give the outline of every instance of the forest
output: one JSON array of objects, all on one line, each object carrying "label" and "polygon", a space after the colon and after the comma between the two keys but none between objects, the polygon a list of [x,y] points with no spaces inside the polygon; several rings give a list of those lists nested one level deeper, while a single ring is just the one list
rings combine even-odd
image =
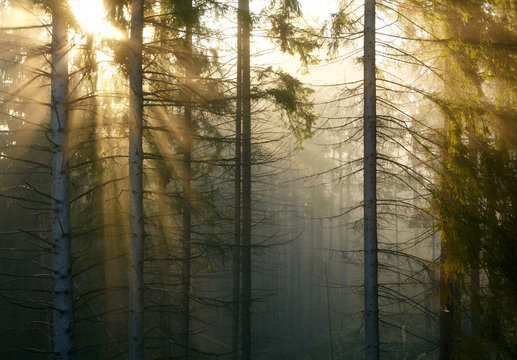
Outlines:
[{"label": "forest", "polygon": [[516,360],[517,352],[517,0],[0,0],[0,360],[130,359],[305,360]]}]

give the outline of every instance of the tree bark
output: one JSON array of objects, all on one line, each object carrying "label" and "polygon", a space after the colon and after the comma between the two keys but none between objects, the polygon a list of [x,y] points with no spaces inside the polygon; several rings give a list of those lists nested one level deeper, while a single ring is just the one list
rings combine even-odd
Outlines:
[{"label": "tree bark", "polygon": [[129,360],[143,360],[143,321],[144,317],[143,296],[144,291],[143,268],[144,226],[143,203],[143,159],[142,140],[143,118],[143,92],[142,87],[143,71],[142,67],[143,29],[143,0],[132,0],[131,15],[131,31],[129,61],[130,87],[129,110],[129,166],[130,190],[130,212],[129,216],[130,228],[129,295]]},{"label": "tree bark", "polygon": [[[303,253],[304,235],[305,231],[302,222],[302,216],[304,216],[300,199],[302,195],[299,189],[296,190],[296,223],[295,232],[296,236],[295,241],[295,250],[293,253],[297,258],[292,260],[296,262],[297,269],[296,270],[298,306],[298,315],[300,330],[299,338],[301,343],[300,348],[302,357],[305,358],[308,352],[307,336],[305,295],[304,260]],[[296,178],[300,179],[299,169],[296,170]]]},{"label": "tree bark", "polygon": [[470,305],[471,327],[471,335],[474,337],[478,335],[480,319],[480,309],[481,307],[479,302],[480,290],[480,272],[479,268],[476,263],[471,269],[469,275],[470,281],[470,287],[471,291],[470,298]]},{"label": "tree bark", "polygon": [[54,352],[59,360],[75,358],[73,316],[74,318],[72,271],[70,207],[69,186],[69,168],[67,146],[68,124],[68,47],[67,8],[66,2],[52,1],[52,43],[51,47],[52,57],[51,82],[51,177],[52,213],[51,217],[53,297],[53,326]]},{"label": "tree bark", "polygon": [[328,263],[329,265],[328,261],[325,265],[325,275],[326,287],[327,315],[327,319],[329,331],[329,345],[331,357],[331,360],[334,360],[334,354],[335,352],[334,347],[333,328],[332,326],[331,307],[329,290],[328,271]]},{"label": "tree bark", "polygon": [[[182,181],[183,201],[182,268],[182,295],[181,334],[184,358],[189,360],[190,354],[190,296],[191,266],[190,260],[191,256],[191,218],[192,200],[191,177],[192,137],[192,33],[192,25],[186,24],[186,42],[185,51],[186,53],[184,95],[185,104],[184,109],[183,159],[183,177]],[[192,1],[189,1],[189,7],[192,7]]]},{"label": "tree bark", "polygon": [[239,359],[239,327],[240,321],[239,317],[240,303],[240,288],[241,256],[241,183],[242,143],[241,139],[242,105],[242,22],[243,24],[242,14],[238,11],[237,18],[237,75],[236,79],[237,89],[235,131],[235,151],[234,210],[234,238],[233,261],[233,298],[232,321],[232,351],[235,359]]},{"label": "tree bark", "polygon": [[446,265],[449,251],[446,241],[442,240],[442,244],[440,258],[441,269],[440,270],[440,283],[439,288],[440,308],[439,323],[440,327],[439,344],[439,360],[449,360],[453,359],[454,351],[454,339],[459,332],[457,320],[458,318],[458,310],[455,302],[459,299],[459,289],[457,279],[454,279],[454,275],[447,271],[445,267]]},{"label": "tree bark", "polygon": [[239,11],[242,18],[242,111],[242,137],[243,173],[242,206],[243,204],[242,215],[243,220],[242,227],[242,337],[242,360],[251,360],[251,113],[250,90],[250,23],[249,0],[239,0]]},{"label": "tree bark", "polygon": [[366,360],[379,360],[378,296],[377,224],[376,195],[376,76],[375,69],[376,65],[375,56],[375,0],[365,0],[364,29],[364,260],[365,264],[364,277],[365,296],[364,300],[365,312],[365,348]]}]

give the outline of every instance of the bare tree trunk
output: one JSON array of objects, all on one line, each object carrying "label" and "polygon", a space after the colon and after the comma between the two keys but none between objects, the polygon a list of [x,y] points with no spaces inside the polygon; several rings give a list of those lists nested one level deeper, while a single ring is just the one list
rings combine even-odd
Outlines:
[{"label": "bare tree trunk", "polygon": [[[185,100],[184,111],[183,157],[183,177],[182,181],[183,193],[183,232],[182,236],[183,240],[182,245],[182,291],[181,304],[182,308],[181,319],[181,344],[183,348],[184,359],[189,359],[190,355],[190,296],[191,266],[190,260],[191,256],[191,205],[192,200],[191,177],[192,135],[192,29],[192,25],[186,24],[186,53],[184,95]],[[192,1],[189,1],[188,7],[192,7]]]},{"label": "bare tree trunk", "polygon": [[[339,222],[342,228],[338,228],[339,237],[338,242],[339,240],[340,261],[340,265],[339,269],[340,275],[339,279],[343,285],[343,289],[340,295],[341,306],[342,313],[345,314],[347,310],[346,292],[347,290],[347,279],[346,256],[346,250],[345,241],[348,241],[348,237],[345,233],[348,225],[347,217],[345,214],[344,219],[340,217]],[[345,189],[343,187],[339,187],[338,208],[339,211],[343,211],[345,204],[348,199],[344,195],[345,190],[346,192],[348,180],[346,180],[344,185]],[[338,184],[343,178],[343,151],[341,145],[338,149],[339,153],[339,163],[340,165],[339,180]],[[345,316],[340,316],[340,320],[339,323],[341,328],[345,328]]]},{"label": "bare tree trunk", "polygon": [[365,0],[364,29],[364,257],[365,267],[364,272],[365,302],[365,344],[366,360],[379,360],[378,297],[377,223],[376,196],[376,76],[375,69],[376,65],[375,56],[375,0]]},{"label": "bare tree trunk", "polygon": [[[299,188],[296,191],[296,228],[295,233],[297,236],[295,239],[296,248],[294,253],[297,259],[295,259],[297,268],[296,270],[298,306],[298,316],[300,329],[300,333],[299,337],[301,345],[301,355],[305,358],[308,352],[307,336],[306,315],[305,292],[304,263],[303,248],[305,231],[302,221],[303,212],[302,211],[300,199],[301,195]],[[300,179],[299,170],[297,169],[295,178]]]},{"label": "bare tree trunk", "polygon": [[[455,270],[447,269],[448,262],[451,255],[446,230],[446,229],[441,232],[440,263],[439,298],[440,305],[439,322],[440,329],[439,340],[439,360],[450,360],[454,358],[455,347],[454,343],[461,332],[460,317],[460,294],[458,274]],[[451,129],[452,125],[445,115],[444,120],[443,129],[446,142],[442,154],[442,166],[443,176],[441,185],[442,196],[444,196],[446,201],[455,202],[453,190],[450,183],[452,180],[449,176],[449,170],[447,167],[450,161],[449,156],[449,148],[451,141],[454,141]],[[444,66],[445,75],[451,68],[450,60],[446,58]],[[445,91],[450,91],[446,86]]]},{"label": "bare tree trunk", "polygon": [[234,238],[233,261],[233,298],[232,321],[232,351],[235,359],[239,359],[239,327],[240,321],[239,317],[240,303],[240,283],[241,261],[241,171],[242,153],[241,149],[242,95],[242,24],[243,22],[242,15],[239,11],[237,18],[237,75],[236,79],[237,87],[236,113],[235,126],[235,136],[236,140],[235,147],[235,151],[234,210]]},{"label": "bare tree trunk", "polygon": [[439,288],[440,292],[439,296],[440,300],[440,311],[439,322],[440,326],[439,351],[439,360],[450,360],[453,358],[454,350],[454,341],[455,337],[458,332],[457,320],[458,316],[457,314],[458,310],[455,302],[457,297],[456,293],[458,292],[457,285],[457,280],[452,277],[455,276],[445,270],[448,254],[448,247],[445,241],[442,241],[440,260],[441,267],[440,272],[440,284]]},{"label": "bare tree trunk", "polygon": [[331,308],[329,291],[328,270],[328,263],[326,263],[325,266],[325,273],[326,289],[327,311],[327,319],[329,331],[329,344],[331,356],[331,359],[334,360],[334,352],[335,354],[334,346],[333,329],[332,325]]},{"label": "bare tree trunk", "polygon": [[69,192],[69,169],[67,147],[68,123],[68,53],[67,2],[52,1],[52,51],[51,88],[51,173],[52,177],[51,184],[52,210],[51,221],[52,253],[53,301],[53,322],[54,352],[60,360],[75,358],[73,320],[74,316],[72,274],[70,203]]},{"label": "bare tree trunk", "polygon": [[142,181],[143,171],[142,131],[143,125],[143,95],[142,84],[143,72],[142,68],[143,0],[132,0],[131,17],[131,33],[129,58],[130,88],[129,111],[129,160],[130,196],[130,234],[129,291],[129,360],[143,360],[143,321],[144,317],[143,296],[144,290],[143,267],[144,226],[143,203],[143,185]]},{"label": "bare tree trunk", "polygon": [[480,274],[479,267],[476,263],[471,269],[470,272],[470,283],[471,293],[470,304],[471,326],[471,336],[477,336],[480,320],[480,306],[479,302],[480,282]]},{"label": "bare tree trunk", "polygon": [[[426,337],[430,337],[432,333],[431,317],[432,313],[431,296],[426,296],[425,303],[425,312],[424,316],[425,332]],[[432,243],[431,258],[434,263],[436,254],[435,247],[436,238],[436,234],[433,230],[432,237]],[[429,271],[429,286],[433,286],[434,281],[434,277],[433,275],[434,271]]]},{"label": "bare tree trunk", "polygon": [[250,23],[249,0],[239,0],[239,11],[242,18],[242,98],[242,121],[243,129],[242,138],[243,172],[242,176],[243,180],[242,199],[243,208],[242,211],[243,222],[242,227],[242,336],[242,360],[251,360],[251,219],[251,114],[250,89]]}]

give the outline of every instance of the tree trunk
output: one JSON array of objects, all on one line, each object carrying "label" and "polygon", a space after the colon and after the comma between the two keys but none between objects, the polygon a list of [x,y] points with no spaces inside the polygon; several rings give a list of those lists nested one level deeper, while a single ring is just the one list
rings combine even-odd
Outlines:
[{"label": "tree trunk", "polygon": [[333,328],[332,326],[331,307],[329,290],[328,271],[328,263],[326,263],[325,266],[325,276],[326,286],[327,316],[327,320],[329,331],[329,345],[331,357],[331,360],[334,360],[334,355],[335,351],[334,349]]},{"label": "tree trunk", "polygon": [[143,0],[132,0],[131,15],[131,31],[129,61],[130,90],[129,107],[129,167],[130,189],[130,212],[129,216],[130,228],[129,295],[129,360],[143,360],[143,320],[144,316],[143,297],[144,288],[143,273],[144,220],[143,211],[143,185],[142,181],[143,163],[142,137],[143,119],[143,93],[142,86],[143,72],[142,68]]},{"label": "tree trunk", "polygon": [[52,1],[52,51],[51,88],[51,174],[52,178],[51,183],[52,211],[51,218],[53,296],[53,324],[54,352],[59,360],[74,358],[73,301],[71,238],[70,204],[69,191],[69,169],[67,147],[68,121],[68,50],[67,7],[66,2]]},{"label": "tree trunk", "polygon": [[242,214],[243,219],[242,230],[242,341],[242,360],[251,360],[251,113],[250,90],[250,25],[249,0],[239,0],[239,12],[242,19],[242,119],[243,132],[242,135],[243,174],[242,205],[243,205]]},{"label": "tree trunk", "polygon": [[[307,355],[308,351],[307,336],[305,294],[304,261],[303,250],[305,230],[302,221],[303,212],[302,211],[300,199],[302,195],[299,189],[297,189],[295,194],[296,198],[296,228],[295,232],[296,236],[295,240],[296,247],[294,252],[296,259],[295,258],[297,268],[296,270],[298,306],[298,317],[300,329],[299,337],[300,341],[301,354],[304,359]],[[296,175],[296,179],[300,178],[299,170],[297,168]]]},{"label": "tree trunk", "polygon": [[234,237],[233,260],[233,298],[232,321],[232,351],[235,359],[239,359],[239,325],[240,295],[241,249],[241,171],[242,153],[241,145],[242,89],[242,24],[243,22],[242,15],[239,11],[237,22],[237,78],[236,76],[237,89],[235,131],[235,152],[234,209]]},{"label": "tree trunk", "polygon": [[[342,312],[345,314],[350,310],[348,294],[349,268],[349,257],[348,253],[349,245],[351,242],[351,232],[349,227],[350,219],[350,214],[348,208],[351,201],[351,185],[350,178],[348,175],[345,181],[345,193],[342,208],[346,208],[347,212],[345,216],[345,229],[340,233],[344,233],[344,238],[342,242],[343,258],[343,269],[342,274],[344,287]],[[347,319],[346,315],[342,317],[342,328],[345,328],[347,325]],[[347,161],[349,157],[347,154]]]},{"label": "tree trunk", "polygon": [[[182,307],[181,320],[181,344],[183,348],[184,359],[189,359],[190,355],[190,297],[191,263],[190,265],[191,251],[190,245],[191,239],[191,211],[192,207],[191,172],[192,142],[192,36],[192,25],[186,24],[186,53],[184,95],[185,104],[184,109],[183,159],[183,177],[182,181],[183,201],[182,268],[182,298],[181,303]],[[189,7],[192,7],[192,1],[189,1]]]},{"label": "tree trunk", "polygon": [[470,298],[470,305],[471,327],[471,334],[473,337],[478,336],[479,327],[480,319],[480,309],[481,307],[479,302],[480,288],[480,274],[479,267],[476,263],[470,270],[470,287],[471,291]]},{"label": "tree trunk", "polygon": [[[439,323],[440,328],[439,333],[439,360],[450,360],[454,358],[454,343],[461,331],[460,326],[460,295],[458,274],[453,270],[447,269],[450,255],[451,257],[447,236],[447,229],[443,229],[441,235],[440,261],[439,300],[440,304]],[[456,202],[452,180],[449,171],[447,167],[451,160],[449,153],[451,142],[455,141],[453,127],[446,115],[444,121],[443,128],[445,140],[445,145],[442,152],[442,168],[443,174],[441,186],[443,201]],[[444,70],[446,75],[450,73],[451,67],[450,59],[445,59]],[[445,87],[446,94],[451,90],[447,87]]]},{"label": "tree trunk", "polygon": [[365,346],[366,360],[379,360],[378,296],[377,223],[376,198],[376,99],[375,46],[375,0],[365,0],[364,29],[364,260],[365,264],[364,277],[365,296],[364,300],[365,312]]},{"label": "tree trunk", "polygon": [[439,360],[449,360],[453,359],[454,349],[454,340],[459,332],[458,315],[458,310],[456,305],[456,301],[459,300],[459,288],[457,279],[454,278],[454,275],[445,270],[448,254],[448,247],[446,242],[442,240],[440,260],[441,267],[440,272],[440,284],[439,289],[440,309],[439,322],[440,326],[439,347]]}]

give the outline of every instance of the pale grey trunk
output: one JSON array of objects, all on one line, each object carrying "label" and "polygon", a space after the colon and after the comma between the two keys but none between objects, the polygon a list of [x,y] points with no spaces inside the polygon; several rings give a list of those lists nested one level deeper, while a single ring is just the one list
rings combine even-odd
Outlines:
[{"label": "pale grey trunk", "polygon": [[310,196],[310,233],[309,242],[310,246],[309,253],[309,272],[310,276],[309,295],[309,307],[308,320],[310,325],[308,329],[308,336],[311,341],[315,338],[315,327],[317,315],[316,316],[315,295],[314,276],[315,276],[317,267],[315,266],[316,262],[316,233],[315,210],[314,212],[315,206],[314,191],[311,191]]},{"label": "pale grey trunk", "polygon": [[143,277],[143,256],[144,234],[143,199],[142,169],[143,165],[142,132],[143,125],[142,56],[143,10],[143,0],[132,0],[131,17],[131,32],[129,62],[130,89],[129,108],[129,167],[130,189],[130,250],[129,275],[129,360],[143,360],[143,320],[144,316],[143,299],[144,286]]},{"label": "pale grey trunk", "polygon": [[[190,296],[191,266],[190,262],[191,254],[191,205],[192,200],[191,179],[192,136],[192,53],[192,25],[186,25],[186,45],[187,61],[185,65],[185,78],[184,95],[185,101],[184,116],[183,155],[183,177],[182,181],[183,193],[183,226],[182,259],[182,289],[181,340],[185,359],[189,359],[190,355]],[[192,8],[192,0],[188,5]]]},{"label": "pale grey trunk", "polygon": [[365,0],[364,29],[364,263],[364,280],[365,296],[364,300],[365,312],[365,348],[366,360],[379,360],[378,297],[377,223],[376,194],[376,77],[375,68],[376,64],[375,57],[375,0]]},{"label": "pale grey trunk", "polygon": [[52,51],[51,88],[51,162],[52,230],[52,245],[53,311],[53,326],[54,352],[59,360],[74,359],[73,318],[73,298],[72,273],[70,204],[69,193],[69,169],[67,149],[68,117],[68,72],[67,39],[68,33],[66,16],[67,12],[66,2],[52,1]]},{"label": "pale grey trunk", "polygon": [[[301,355],[305,358],[308,353],[306,317],[305,294],[304,288],[305,284],[303,254],[304,232],[304,227],[302,221],[303,212],[301,210],[301,203],[300,199],[302,195],[298,188],[296,191],[296,240],[296,259],[295,259],[297,267],[297,282],[298,310],[298,316],[300,328]],[[297,168],[296,175],[296,179],[300,178],[299,170]]]},{"label": "pale grey trunk", "polygon": [[397,282],[397,295],[399,299],[397,303],[398,312],[401,313],[402,311],[401,297],[402,293],[401,279],[400,256],[399,236],[398,219],[398,208],[396,204],[395,207],[395,231],[396,255],[396,260]]},{"label": "pale grey trunk", "polygon": [[242,360],[251,360],[251,114],[250,91],[250,32],[249,9],[249,0],[239,0],[239,10],[244,18],[242,25],[242,131],[242,153],[243,157],[242,168],[243,172],[242,177],[243,181],[242,196],[242,216],[243,220],[242,227],[242,333]]},{"label": "pale grey trunk", "polygon": [[333,330],[332,326],[331,307],[329,290],[328,271],[328,267],[329,263],[328,261],[325,265],[325,276],[326,286],[327,316],[327,320],[329,331],[329,344],[331,356],[331,360],[334,360],[334,347]]},{"label": "pale grey trunk", "polygon": [[241,137],[242,95],[242,26],[243,20],[241,12],[237,13],[237,74],[236,78],[237,86],[236,112],[235,127],[235,139],[236,137],[235,149],[234,208],[234,238],[233,261],[233,298],[232,321],[232,351],[234,359],[239,359],[239,328],[240,320],[239,316],[240,306],[240,294],[241,248],[241,164],[242,160]]},{"label": "pale grey trunk", "polygon": [[[340,248],[342,256],[341,267],[342,285],[343,283],[342,304],[341,309],[344,314],[346,314],[348,310],[348,298],[347,300],[348,278],[347,258],[348,242],[350,241],[349,230],[349,221],[350,217],[348,213],[344,216],[343,223],[343,227],[339,233],[339,238]],[[339,192],[339,200],[340,212],[347,207],[350,200],[350,182],[348,176],[344,182],[344,190],[341,188]],[[341,168],[340,173],[340,179],[343,179],[343,151],[340,146],[340,156],[339,154]],[[345,329],[346,323],[346,317],[341,315],[341,327]]]}]

